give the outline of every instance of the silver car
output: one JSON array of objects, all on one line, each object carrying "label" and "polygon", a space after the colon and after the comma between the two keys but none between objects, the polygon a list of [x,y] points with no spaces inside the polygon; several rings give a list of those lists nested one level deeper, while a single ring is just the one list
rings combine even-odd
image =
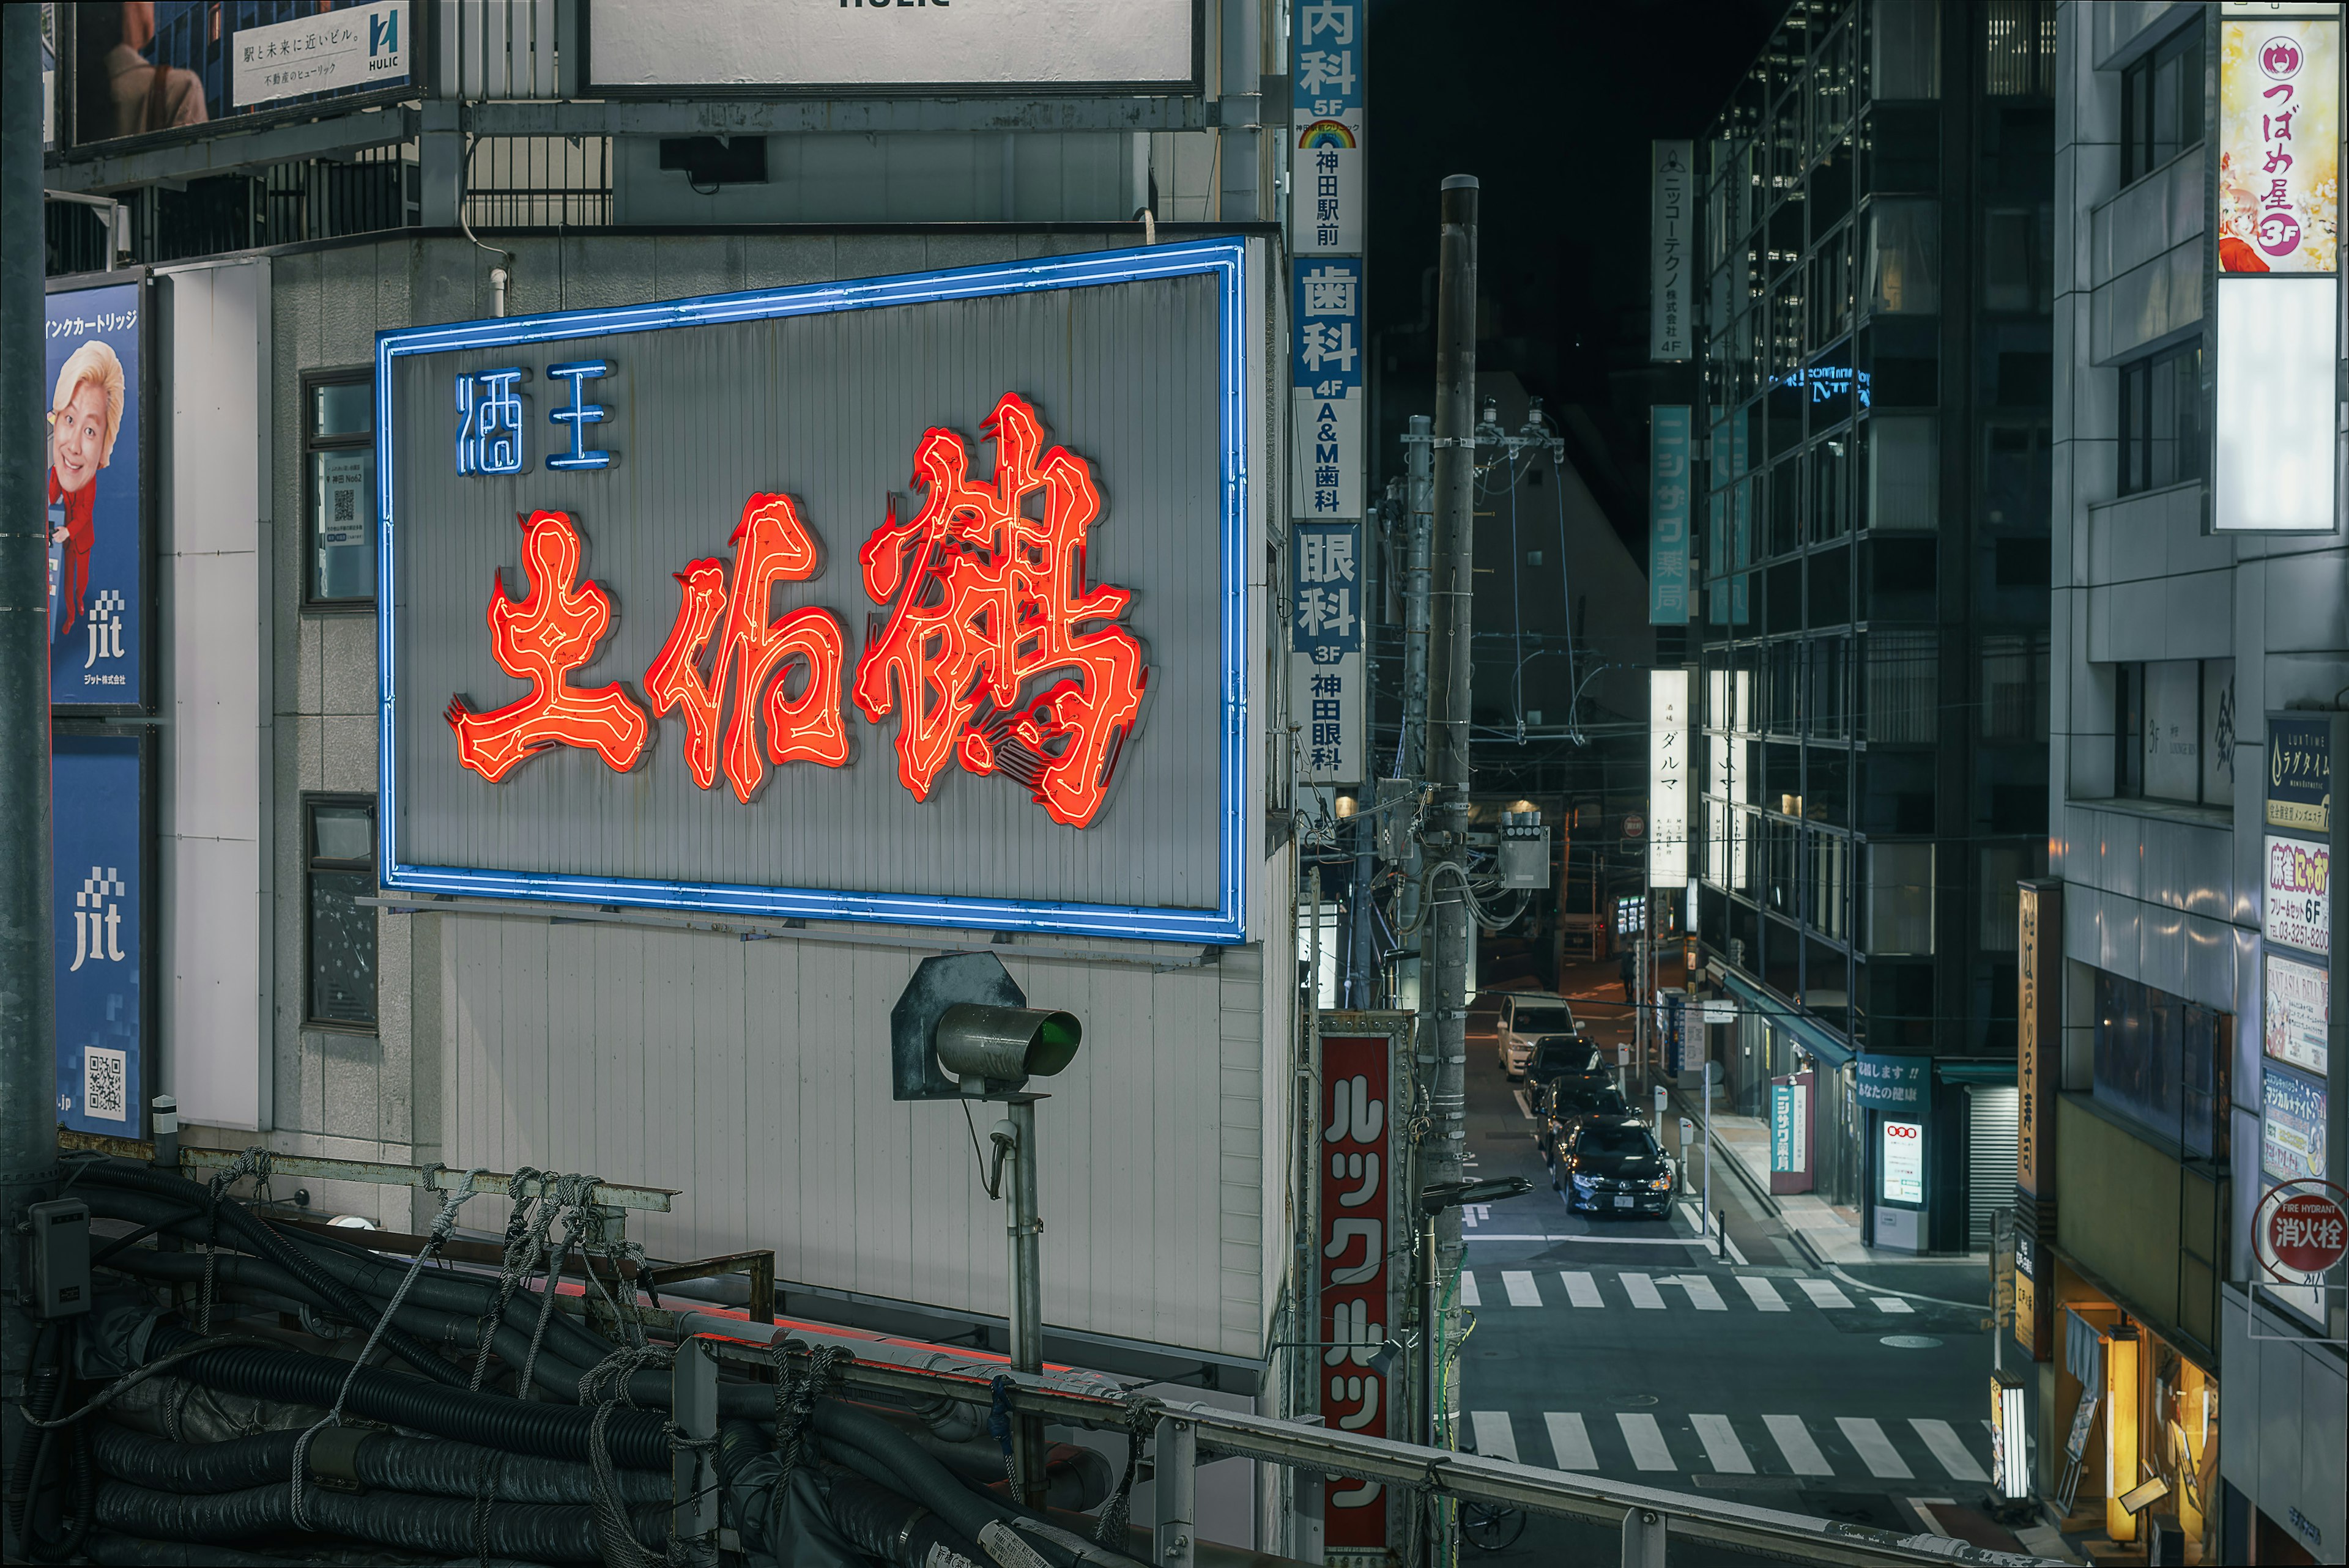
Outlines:
[{"label": "silver car", "polygon": [[1531,1060],[1537,1038],[1548,1035],[1573,1035],[1578,1029],[1567,999],[1553,994],[1512,992],[1502,996],[1495,1029],[1497,1058],[1506,1077],[1513,1080],[1523,1078]]}]

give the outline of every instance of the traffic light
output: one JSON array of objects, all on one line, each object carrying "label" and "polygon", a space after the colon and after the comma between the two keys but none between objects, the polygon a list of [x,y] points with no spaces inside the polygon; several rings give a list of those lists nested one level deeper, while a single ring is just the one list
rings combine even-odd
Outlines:
[{"label": "traffic light", "polygon": [[900,1101],[965,1098],[995,1099],[1019,1092],[1032,1076],[1054,1076],[1068,1068],[1081,1042],[1081,1025],[1068,1012],[1027,1008],[1025,996],[994,952],[936,955],[919,965],[892,1012],[893,1098]]}]

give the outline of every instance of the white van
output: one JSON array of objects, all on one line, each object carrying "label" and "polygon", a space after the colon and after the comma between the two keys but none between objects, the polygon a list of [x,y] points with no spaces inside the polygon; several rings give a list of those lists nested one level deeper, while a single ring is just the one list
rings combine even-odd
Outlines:
[{"label": "white van", "polygon": [[1510,992],[1502,995],[1495,1031],[1497,1057],[1506,1077],[1513,1080],[1523,1078],[1533,1056],[1535,1041],[1542,1036],[1576,1034],[1577,1026],[1567,999],[1553,994]]}]

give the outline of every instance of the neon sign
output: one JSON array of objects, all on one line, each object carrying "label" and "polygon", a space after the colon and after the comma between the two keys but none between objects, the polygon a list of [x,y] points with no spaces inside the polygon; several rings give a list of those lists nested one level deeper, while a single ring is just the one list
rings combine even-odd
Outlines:
[{"label": "neon sign", "polygon": [[[917,800],[927,800],[950,755],[973,775],[1005,774],[1025,787],[1053,820],[1082,829],[1100,814],[1149,678],[1141,643],[1118,621],[1133,600],[1125,589],[1085,583],[1085,533],[1102,509],[1088,464],[1047,439],[1034,407],[1006,393],[983,428],[999,449],[993,480],[973,481],[963,439],[948,428],[928,429],[917,449],[916,478],[927,493],[913,521],[899,524],[895,507],[859,552],[867,593],[892,613],[857,663],[855,702],[874,724],[896,712],[899,779]],[[738,801],[752,802],[766,779],[755,728],[765,723],[764,760],[844,767],[851,753],[839,698],[846,638],[835,616],[812,605],[766,619],[774,587],[814,579],[821,551],[788,495],[750,496],[730,542],[737,552],[730,588],[723,562],[698,559],[678,575],[681,599],[670,635],[644,677],[652,717],[678,711],[686,726],[685,758],[699,788],[712,788],[722,761],[719,734],[730,686],[734,696],[722,749],[723,772]],[[462,765],[495,783],[536,751],[566,745],[596,750],[616,771],[633,768],[647,741],[650,720],[619,685],[577,693],[565,681],[588,662],[611,623],[610,601],[595,583],[574,592],[583,545],[565,513],[537,511],[525,523],[524,560],[533,589],[517,606],[498,579],[488,614],[499,666],[533,685],[530,697],[490,714],[474,714],[460,696],[447,709]],[[1056,671],[1074,673],[1024,698],[1028,685]],[[1028,517],[1025,503],[1041,491],[1041,521]]]},{"label": "neon sign", "polygon": [[593,581],[576,588],[585,547],[566,513],[541,510],[524,519],[523,565],[532,587],[519,603],[508,598],[500,573],[487,611],[494,656],[502,670],[532,685],[529,696],[492,712],[476,713],[461,696],[451,698],[445,711],[461,765],[494,783],[537,752],[559,746],[595,750],[615,771],[633,769],[649,737],[649,721],[618,683],[586,691],[569,686],[569,676],[590,662],[612,624],[611,601]]},{"label": "neon sign", "polygon": [[523,405],[516,387],[526,373],[516,366],[460,376],[456,383],[456,398],[460,418],[456,442],[456,464],[458,474],[513,475],[523,470],[524,459],[522,422]]},{"label": "neon sign", "polygon": [[609,467],[613,458],[608,451],[585,448],[586,426],[605,420],[607,411],[603,406],[585,403],[584,397],[585,381],[610,375],[611,364],[599,360],[554,364],[548,367],[549,377],[570,383],[569,405],[551,409],[549,420],[570,430],[570,450],[549,455],[548,468],[557,470],[592,470]]},{"label": "neon sign", "polygon": [[[916,478],[928,486],[924,506],[908,524],[891,515],[859,552],[867,593],[878,603],[896,598],[885,628],[860,658],[855,686],[857,706],[875,723],[899,708],[899,779],[917,799],[926,800],[950,749],[970,773],[1006,773],[1025,786],[1055,822],[1082,828],[1099,814],[1121,750],[1139,712],[1148,676],[1140,642],[1116,622],[1132,600],[1124,589],[1084,583],[1085,532],[1102,510],[1088,464],[1057,446],[1039,455],[1046,438],[1033,406],[1008,393],[982,428],[996,440],[998,459],[992,482],[973,482],[964,442],[950,429],[931,428],[916,449]],[[1021,704],[1020,687],[1039,675],[1071,668],[1081,672]],[[1026,516],[1025,500],[1042,490],[1042,522]]]}]

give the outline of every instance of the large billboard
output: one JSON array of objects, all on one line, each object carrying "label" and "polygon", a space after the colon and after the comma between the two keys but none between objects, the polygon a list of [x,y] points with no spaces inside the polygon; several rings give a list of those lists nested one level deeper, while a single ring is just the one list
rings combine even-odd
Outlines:
[{"label": "large billboard", "polygon": [[149,1076],[145,975],[149,896],[147,736],[109,730],[58,733],[53,741],[53,904],[57,1111],[60,1126],[134,1139],[140,1136]]},{"label": "large billboard", "polygon": [[105,2],[59,7],[70,13],[74,141],[87,144],[162,132],[410,86],[415,53],[410,0],[156,0],[151,5]]},{"label": "large billboard", "polygon": [[1218,943],[1243,939],[1248,550],[1264,383],[1261,242],[1219,240],[630,307],[388,331],[378,341],[383,881],[394,890]]},{"label": "large billboard", "polygon": [[841,92],[1133,89],[1195,90],[1201,69],[1199,0],[1129,0],[1072,6],[1051,0],[977,0],[959,5],[905,5],[888,0],[768,0],[746,6],[739,0],[586,0],[586,77],[595,93],[672,93],[678,88]]},{"label": "large billboard", "polygon": [[48,569],[50,701],[56,708],[79,712],[133,712],[145,707],[147,574],[143,397],[146,284],[137,281],[55,291],[47,295],[45,392],[47,400],[47,466],[46,542]]}]

